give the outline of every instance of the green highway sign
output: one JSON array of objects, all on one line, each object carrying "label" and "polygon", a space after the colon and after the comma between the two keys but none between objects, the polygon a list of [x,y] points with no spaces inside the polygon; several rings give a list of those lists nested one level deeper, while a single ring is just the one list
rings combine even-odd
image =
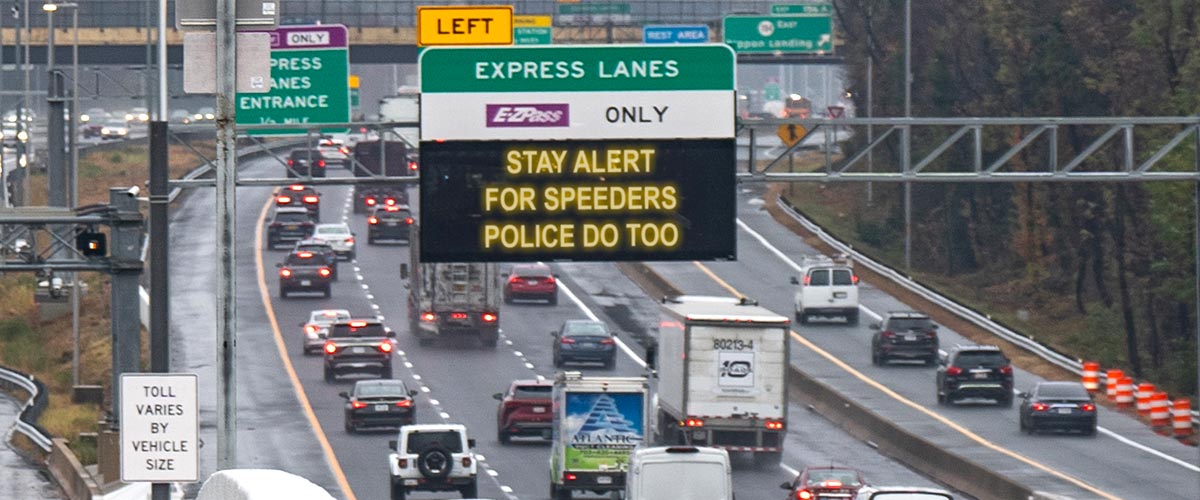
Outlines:
[{"label": "green highway sign", "polygon": [[833,52],[832,19],[829,15],[779,15],[775,16],[729,16],[724,18],[723,29],[724,42],[729,45],[738,53],[788,53],[827,54]]},{"label": "green highway sign", "polygon": [[801,14],[824,14],[829,15],[833,13],[832,4],[828,3],[804,3],[802,4],[792,4],[772,5],[770,13],[774,15]]},{"label": "green highway sign", "polygon": [[[350,100],[347,31],[343,25],[318,25],[314,26],[287,26],[271,31],[271,89],[269,93],[237,95],[237,121],[238,125],[326,123],[344,123],[350,120]],[[293,135],[307,133],[304,129],[255,130],[260,135]],[[338,132],[342,129],[329,129],[322,132]]]},{"label": "green highway sign", "polygon": [[514,45],[548,45],[552,43],[552,27],[516,27],[514,30]]},{"label": "green highway sign", "polygon": [[605,15],[620,14],[630,14],[631,10],[630,4],[626,3],[574,3],[572,4],[559,4],[557,10],[558,14],[565,15],[594,15],[601,14]]}]

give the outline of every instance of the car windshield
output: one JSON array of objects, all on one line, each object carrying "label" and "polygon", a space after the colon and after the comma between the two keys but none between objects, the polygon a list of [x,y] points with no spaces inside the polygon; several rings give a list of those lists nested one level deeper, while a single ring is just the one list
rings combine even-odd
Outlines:
[{"label": "car windshield", "polygon": [[321,311],[313,311],[310,316],[310,322],[318,324],[327,325],[337,321],[350,319],[350,315],[348,311],[342,310],[337,310],[333,311],[327,310]]},{"label": "car windshield", "polygon": [[823,469],[819,470],[809,470],[807,480],[809,484],[818,484],[825,481],[834,480],[841,482],[843,485],[854,486],[861,486],[858,480],[858,476],[856,472],[850,470],[828,469]]},{"label": "car windshield", "polygon": [[400,210],[388,211],[386,210],[378,212],[378,217],[388,219],[403,219],[407,218],[411,216],[411,212],[407,210],[402,209]]},{"label": "car windshield", "polygon": [[927,318],[893,318],[888,321],[887,330],[894,331],[925,330],[930,330],[932,327],[932,322]]},{"label": "car windshield", "polygon": [[331,325],[329,335],[331,337],[374,337],[381,338],[386,336],[386,332],[382,324],[374,323],[367,323],[348,322]]},{"label": "car windshield", "polygon": [[347,226],[339,225],[320,225],[315,230],[316,234],[325,235],[348,235],[350,232]]},{"label": "car windshield", "polygon": [[521,277],[546,277],[551,275],[549,267],[539,266],[514,266],[512,274]]},{"label": "car windshield", "polygon": [[332,252],[332,248],[328,245],[309,244],[307,245],[298,245],[295,250],[298,251],[302,251],[311,252],[319,254],[328,253]]},{"label": "car windshield", "polygon": [[291,158],[296,159],[308,159],[310,156],[314,159],[320,159],[322,156],[319,150],[295,150],[290,154]]},{"label": "car windshield", "polygon": [[841,286],[849,285],[853,285],[853,275],[851,271],[847,269],[836,269],[832,271],[833,277],[833,284]]},{"label": "car windshield", "polygon": [[963,367],[975,367],[979,366],[983,367],[992,368],[1000,367],[1008,364],[1007,359],[998,353],[990,352],[964,352],[959,354],[956,361],[956,365]]},{"label": "car windshield", "polygon": [[307,213],[300,213],[283,212],[275,214],[275,221],[287,223],[304,222],[308,221],[308,217]]},{"label": "car windshield", "polygon": [[808,281],[806,284],[809,286],[829,286],[829,270],[815,270],[810,272]]},{"label": "car windshield", "polygon": [[1080,384],[1043,384],[1037,387],[1037,395],[1041,398],[1068,399],[1089,399],[1089,396],[1085,388]]},{"label": "car windshield", "polygon": [[367,383],[357,383],[353,394],[357,397],[408,397],[408,391],[403,382],[396,380],[390,380],[388,381],[371,381]]},{"label": "car windshield", "polygon": [[573,322],[567,324],[564,329],[564,336],[611,336],[607,328],[603,323],[591,322]]},{"label": "car windshield", "polygon": [[285,263],[290,266],[298,265],[302,266],[307,265],[323,265],[323,260],[319,256],[310,252],[296,252],[289,255]]},{"label": "car windshield", "polygon": [[415,432],[409,433],[407,442],[406,453],[418,453],[431,448],[441,447],[446,449],[452,453],[461,453],[463,450],[462,441],[459,432],[447,431]]},{"label": "car windshield", "polygon": [[546,385],[517,385],[513,392],[513,397],[517,399],[550,399],[552,391],[552,386]]}]

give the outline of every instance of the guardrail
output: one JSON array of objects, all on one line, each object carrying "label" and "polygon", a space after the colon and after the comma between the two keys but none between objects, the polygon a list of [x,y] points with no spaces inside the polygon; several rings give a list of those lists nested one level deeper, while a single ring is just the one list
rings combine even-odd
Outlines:
[{"label": "guardrail", "polygon": [[47,454],[51,451],[51,437],[36,424],[36,420],[47,403],[47,396],[42,383],[33,379],[29,376],[0,366],[0,378],[5,384],[23,389],[30,394],[30,398],[21,408],[15,426],[16,430],[27,437]]},{"label": "guardrail", "polygon": [[[1061,368],[1082,377],[1082,360],[1070,357],[1036,341],[995,321],[988,315],[983,314],[938,293],[894,269],[876,261],[836,238],[819,225],[803,216],[793,207],[785,202],[783,198],[778,198],[777,203],[791,217],[802,226],[838,252],[848,254],[858,263],[881,275],[926,300],[935,304],[989,332]],[[1200,423],[1200,412],[1192,411],[1193,423]]]}]

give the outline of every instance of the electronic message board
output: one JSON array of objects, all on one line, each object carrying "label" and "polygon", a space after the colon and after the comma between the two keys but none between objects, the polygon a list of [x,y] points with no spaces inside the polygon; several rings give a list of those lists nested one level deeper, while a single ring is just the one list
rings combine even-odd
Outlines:
[{"label": "electronic message board", "polygon": [[422,145],[421,220],[423,230],[419,248],[422,262],[449,262],[569,260],[644,261],[667,260],[731,260],[735,258],[735,145],[733,139],[629,140],[573,141],[461,141],[427,142]]}]

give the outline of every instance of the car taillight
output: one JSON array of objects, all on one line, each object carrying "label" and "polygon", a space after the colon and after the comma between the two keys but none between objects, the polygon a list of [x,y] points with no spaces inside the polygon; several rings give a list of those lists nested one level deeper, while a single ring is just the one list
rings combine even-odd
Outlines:
[{"label": "car taillight", "polygon": [[289,166],[293,166],[294,164],[294,160],[292,159],[288,159],[287,161],[287,165]]},{"label": "car taillight", "polygon": [[1001,366],[999,370],[1001,374],[1006,375],[1010,375],[1014,372],[1010,364],[1002,367]]},{"label": "car taillight", "polygon": [[403,408],[410,407],[413,405],[413,401],[410,399],[407,399],[399,401],[396,404],[397,407],[401,407]]},{"label": "car taillight", "polygon": [[779,421],[772,421],[768,420],[765,424],[766,429],[771,430],[783,430],[784,426],[783,422]]},{"label": "car taillight", "polygon": [[353,328],[360,328],[368,326],[366,321],[352,321],[348,324]]},{"label": "car taillight", "polygon": [[301,191],[305,190],[305,186],[300,184],[293,184],[295,185],[290,185],[288,188],[292,191]]},{"label": "car taillight", "polygon": [[377,203],[376,199],[372,196],[369,196],[365,198],[365,204],[369,206],[373,206]]},{"label": "car taillight", "polygon": [[696,427],[696,428],[704,426],[704,421],[701,419],[693,418],[689,418],[684,421],[684,425],[687,427]]},{"label": "car taillight", "polygon": [[325,167],[326,165],[326,164],[325,160],[318,160],[315,164],[319,167]]},{"label": "car taillight", "polygon": [[414,171],[418,170],[418,166],[417,162],[410,161],[408,164],[408,167],[410,171]]},{"label": "car taillight", "polygon": [[511,275],[509,278],[508,282],[511,283],[517,283],[521,281],[520,277],[515,275]]},{"label": "car taillight", "polygon": [[946,375],[951,376],[959,376],[962,372],[962,368],[955,366],[951,366],[946,369]]},{"label": "car taillight", "polygon": [[810,284],[811,280],[811,276],[805,276],[803,282],[806,286]]},{"label": "car taillight", "polygon": [[434,321],[436,319],[436,315],[432,312],[425,312],[421,314],[421,318],[423,321],[430,322]]},{"label": "car taillight", "polygon": [[412,217],[408,217],[405,219],[405,223],[408,225],[410,225],[414,223],[414,219]]},{"label": "car taillight", "polygon": [[341,153],[345,154],[349,154],[349,152],[350,152],[348,147],[347,147],[344,146],[339,149]]},{"label": "car taillight", "polygon": [[467,313],[463,312],[454,312],[450,313],[450,318],[453,319],[460,320],[464,320],[468,318],[468,317]]},{"label": "car taillight", "polygon": [[604,345],[614,345],[615,343],[614,339],[610,338],[605,338],[600,341],[599,344]]},{"label": "car taillight", "polygon": [[329,268],[323,267],[318,270],[318,274],[322,277],[328,277],[331,275],[331,271]]},{"label": "car taillight", "polygon": [[366,407],[367,405],[366,403],[359,401],[352,401],[351,404],[352,408],[357,409],[361,409]]},{"label": "car taillight", "polygon": [[303,199],[304,203],[313,204],[315,204],[319,202],[319,198],[316,196],[305,196]]},{"label": "car taillight", "polygon": [[1033,404],[1031,408],[1032,408],[1033,411],[1046,411],[1049,407],[1047,404],[1038,402]]},{"label": "car taillight", "polygon": [[498,317],[496,313],[484,312],[481,317],[482,321],[486,323],[492,323],[497,321]]},{"label": "car taillight", "polygon": [[384,353],[392,353],[393,347],[390,341],[384,341],[379,344],[378,347],[379,350]]},{"label": "car taillight", "polygon": [[378,224],[378,218],[374,216],[370,216],[369,218],[368,216],[368,222],[370,225],[374,225]]},{"label": "car taillight", "polygon": [[800,490],[796,492],[796,496],[797,500],[810,500],[813,498],[812,493],[807,490]]},{"label": "car taillight", "polygon": [[573,481],[577,480],[577,475],[574,473],[569,472],[565,472],[563,477],[565,481]]},{"label": "car taillight", "polygon": [[398,467],[403,469],[408,467],[408,460],[405,458],[399,458],[397,462]]},{"label": "car taillight", "polygon": [[288,196],[281,196],[277,197],[277,204],[280,205],[286,205],[291,203],[291,198]]},{"label": "car taillight", "polygon": [[859,277],[856,275],[852,275],[851,278],[852,284],[857,285],[859,282]]},{"label": "car taillight", "polygon": [[937,334],[936,330],[928,330],[926,333],[926,337],[931,338],[936,338]]},{"label": "car taillight", "polygon": [[461,459],[461,463],[464,468],[472,466],[471,465],[471,458],[469,457],[465,457],[465,456]]},{"label": "car taillight", "polygon": [[843,485],[840,480],[826,480],[821,482],[821,487],[825,488],[834,489],[840,489]]},{"label": "car taillight", "polygon": [[553,276],[549,276],[544,278],[543,277],[543,282],[547,284],[555,284],[556,280]]},{"label": "car taillight", "polygon": [[1095,405],[1090,403],[1086,403],[1082,405],[1081,404],[1080,409],[1085,412],[1090,412],[1095,411]]},{"label": "car taillight", "polygon": [[332,354],[336,353],[337,349],[337,345],[331,342],[326,342],[323,348],[324,352],[328,354]]},{"label": "car taillight", "polygon": [[881,337],[886,338],[891,338],[895,336],[895,332],[894,332],[890,330],[884,330],[882,331],[881,332]]},{"label": "car taillight", "polygon": [[385,199],[385,205],[389,206],[393,206],[396,204],[396,200],[390,197]]},{"label": "car taillight", "polygon": [[305,328],[305,332],[310,334],[314,334],[317,333],[317,327],[314,325],[306,325]]},{"label": "car taillight", "polygon": [[292,272],[290,269],[284,268],[280,270],[280,276],[284,278],[288,278],[292,276]]},{"label": "car taillight", "polygon": [[344,240],[346,244],[353,244],[355,241],[353,237],[349,237]]},{"label": "car taillight", "polygon": [[559,340],[561,344],[574,344],[577,342],[573,339],[568,337],[563,337]]}]

